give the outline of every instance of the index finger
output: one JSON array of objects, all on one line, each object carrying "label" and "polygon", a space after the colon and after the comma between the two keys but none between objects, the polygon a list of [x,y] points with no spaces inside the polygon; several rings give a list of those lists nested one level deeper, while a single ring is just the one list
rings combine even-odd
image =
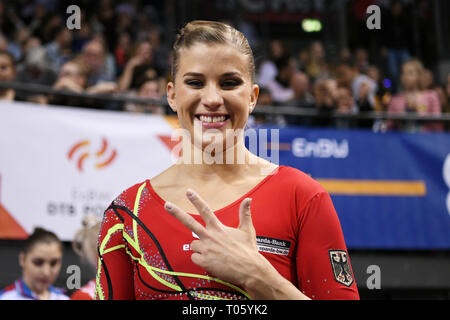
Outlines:
[{"label": "index finger", "polygon": [[186,194],[188,198],[194,205],[203,219],[207,227],[208,226],[215,225],[215,226],[219,225],[220,222],[217,218],[214,213],[209,207],[207,203],[194,191],[192,189],[188,189],[186,193]]},{"label": "index finger", "polygon": [[165,209],[179,221],[189,229],[199,236],[201,238],[206,236],[207,234],[205,227],[204,227],[190,215],[180,208],[174,204],[169,202],[166,202],[164,206]]}]

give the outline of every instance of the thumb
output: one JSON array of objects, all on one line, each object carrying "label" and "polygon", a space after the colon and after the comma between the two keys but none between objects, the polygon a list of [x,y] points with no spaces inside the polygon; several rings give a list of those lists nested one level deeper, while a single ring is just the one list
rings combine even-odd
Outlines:
[{"label": "thumb", "polygon": [[248,231],[254,228],[253,227],[251,212],[251,208],[250,207],[252,199],[250,198],[245,198],[241,203],[239,211],[239,224],[238,229],[245,231]]}]

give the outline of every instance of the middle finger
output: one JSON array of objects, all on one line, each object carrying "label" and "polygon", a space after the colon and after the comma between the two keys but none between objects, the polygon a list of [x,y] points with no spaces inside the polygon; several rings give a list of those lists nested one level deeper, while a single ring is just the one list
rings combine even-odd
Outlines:
[{"label": "middle finger", "polygon": [[194,191],[190,189],[188,189],[186,193],[186,194],[188,198],[194,205],[203,219],[206,225],[206,226],[210,226],[214,225],[216,226],[220,224],[220,222],[217,218],[204,200]]}]

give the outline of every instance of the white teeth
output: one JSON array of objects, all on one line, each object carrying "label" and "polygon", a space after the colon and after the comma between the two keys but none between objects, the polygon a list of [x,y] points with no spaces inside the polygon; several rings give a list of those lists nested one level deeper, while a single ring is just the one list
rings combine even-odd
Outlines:
[{"label": "white teeth", "polygon": [[199,116],[200,121],[205,122],[213,123],[216,122],[224,122],[226,118],[225,116],[216,116],[214,117],[206,116],[200,115],[202,116]]}]

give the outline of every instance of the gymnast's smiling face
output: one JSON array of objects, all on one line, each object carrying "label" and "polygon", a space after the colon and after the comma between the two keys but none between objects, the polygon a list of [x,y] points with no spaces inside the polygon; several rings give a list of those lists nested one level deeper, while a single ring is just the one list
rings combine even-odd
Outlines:
[{"label": "gymnast's smiling face", "polygon": [[[198,42],[189,47],[180,49],[177,70],[174,80],[168,84],[167,91],[169,103],[172,109],[177,113],[181,127],[190,133],[191,138],[201,138],[197,135],[204,135],[206,131],[212,129],[216,132],[222,133],[218,136],[226,137],[239,129],[244,129],[249,115],[256,103],[259,90],[258,86],[254,84],[249,66],[248,57],[231,44],[207,44]],[[194,127],[202,129],[194,133]]]}]

